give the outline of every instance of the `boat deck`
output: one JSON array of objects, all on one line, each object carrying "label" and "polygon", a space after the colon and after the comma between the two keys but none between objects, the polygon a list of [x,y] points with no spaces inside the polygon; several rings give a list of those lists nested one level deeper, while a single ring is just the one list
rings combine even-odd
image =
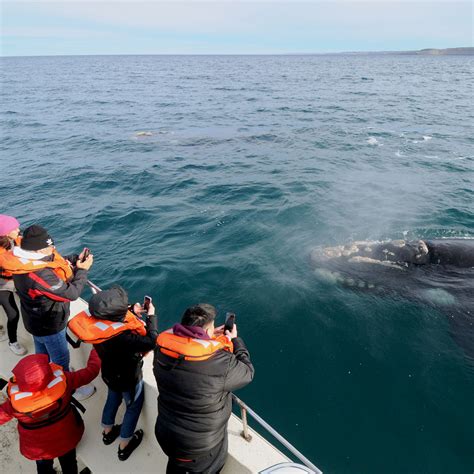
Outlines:
[{"label": "boat deck", "polygon": [[[143,442],[126,462],[120,462],[117,457],[118,441],[108,447],[102,444],[100,420],[107,393],[107,389],[100,376],[93,382],[97,389],[96,395],[82,402],[87,410],[84,416],[85,433],[77,449],[77,455],[80,466],[87,466],[95,474],[114,472],[119,473],[165,473],[167,458],[156,441],[154,434],[154,426],[157,414],[157,397],[158,393],[152,369],[153,358],[151,353],[144,358],[145,401],[138,425],[145,432]],[[229,443],[229,455],[223,473],[243,474],[256,473],[276,464],[288,462],[288,458],[255,431],[251,430],[252,441],[248,442],[241,436],[243,422],[233,414],[228,423]],[[35,463],[24,458],[19,452],[16,421],[0,426],[0,470],[3,474],[36,473]],[[8,341],[0,342],[0,375],[5,378],[11,377],[11,370],[20,359],[8,349]],[[71,366],[77,369],[85,367],[91,346],[86,344],[82,344],[77,350],[70,347],[71,359]],[[19,342],[28,348],[29,354],[34,353],[33,340],[20,323],[18,331]],[[85,308],[87,303],[81,299],[71,304],[71,314],[74,315]],[[6,319],[2,308],[0,308],[0,324],[6,326]]]}]

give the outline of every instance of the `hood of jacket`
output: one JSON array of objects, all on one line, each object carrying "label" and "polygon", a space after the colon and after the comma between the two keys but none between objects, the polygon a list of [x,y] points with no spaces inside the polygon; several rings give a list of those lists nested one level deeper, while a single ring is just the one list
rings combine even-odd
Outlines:
[{"label": "hood of jacket", "polygon": [[89,302],[89,308],[90,314],[96,318],[112,321],[122,321],[125,317],[128,310],[128,296],[125,290],[119,286],[115,286],[110,289],[99,292],[92,296]]},{"label": "hood of jacket", "polygon": [[173,326],[173,332],[175,335],[190,338],[194,338],[208,340],[210,339],[209,335],[206,332],[202,327],[196,326],[188,326],[178,323]]},{"label": "hood of jacket", "polygon": [[12,371],[15,377],[17,385],[21,391],[29,392],[27,391],[35,392],[44,389],[47,385],[54,377],[49,361],[48,355],[44,354],[33,354],[25,357],[16,365]]}]

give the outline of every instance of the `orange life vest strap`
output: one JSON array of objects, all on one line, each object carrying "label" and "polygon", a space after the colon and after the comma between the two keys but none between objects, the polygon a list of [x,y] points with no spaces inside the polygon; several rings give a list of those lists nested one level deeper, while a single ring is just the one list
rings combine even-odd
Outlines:
[{"label": "orange life vest strap", "polygon": [[114,322],[95,318],[86,311],[82,311],[72,318],[68,323],[68,327],[77,338],[86,343],[97,344],[112,338],[125,331],[129,330],[144,337],[147,333],[145,323],[134,314],[128,311],[123,321]]}]

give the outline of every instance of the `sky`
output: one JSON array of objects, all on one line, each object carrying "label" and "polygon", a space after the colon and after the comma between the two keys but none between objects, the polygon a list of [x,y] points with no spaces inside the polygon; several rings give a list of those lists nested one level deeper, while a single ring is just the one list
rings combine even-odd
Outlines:
[{"label": "sky", "polygon": [[120,54],[272,54],[317,53],[352,51],[388,51],[473,46],[473,5],[472,1],[410,0],[389,1],[385,0],[360,1],[352,0],[260,1],[238,0],[200,1],[196,0],[150,1],[116,1],[71,0],[46,1],[0,0],[1,30],[0,56],[13,56]]}]

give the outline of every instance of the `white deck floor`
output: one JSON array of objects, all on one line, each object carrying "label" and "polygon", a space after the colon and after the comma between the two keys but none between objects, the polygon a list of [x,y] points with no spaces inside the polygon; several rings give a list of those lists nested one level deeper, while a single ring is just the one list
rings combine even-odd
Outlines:
[{"label": "white deck floor", "polygon": [[[154,425],[157,414],[157,389],[152,370],[152,353],[146,356],[144,366],[145,402],[138,425],[145,433],[143,442],[126,462],[120,462],[117,457],[117,441],[109,446],[102,445],[100,419],[106,396],[106,388],[100,376],[94,381],[98,392],[89,399],[82,402],[87,410],[84,416],[86,431],[77,449],[79,464],[88,466],[93,474],[110,473],[165,473],[167,458],[161,450],[154,436]],[[233,415],[228,424],[229,440],[229,455],[223,473],[243,474],[256,473],[271,466],[290,460],[256,432],[251,431],[252,439],[249,443],[241,437],[242,424],[239,418]],[[20,456],[15,420],[0,427],[0,473],[7,474],[36,473],[35,463]],[[0,375],[6,378],[11,376],[11,370],[20,359],[9,350],[8,341],[0,342]],[[91,346],[83,344],[79,349],[70,349],[72,366],[77,369],[85,366]],[[28,349],[30,354],[34,352],[32,337],[24,329],[20,321],[19,332],[19,341]],[[87,304],[81,299],[72,304],[70,312],[74,315]],[[0,307],[0,323],[6,328],[6,319]]]}]

